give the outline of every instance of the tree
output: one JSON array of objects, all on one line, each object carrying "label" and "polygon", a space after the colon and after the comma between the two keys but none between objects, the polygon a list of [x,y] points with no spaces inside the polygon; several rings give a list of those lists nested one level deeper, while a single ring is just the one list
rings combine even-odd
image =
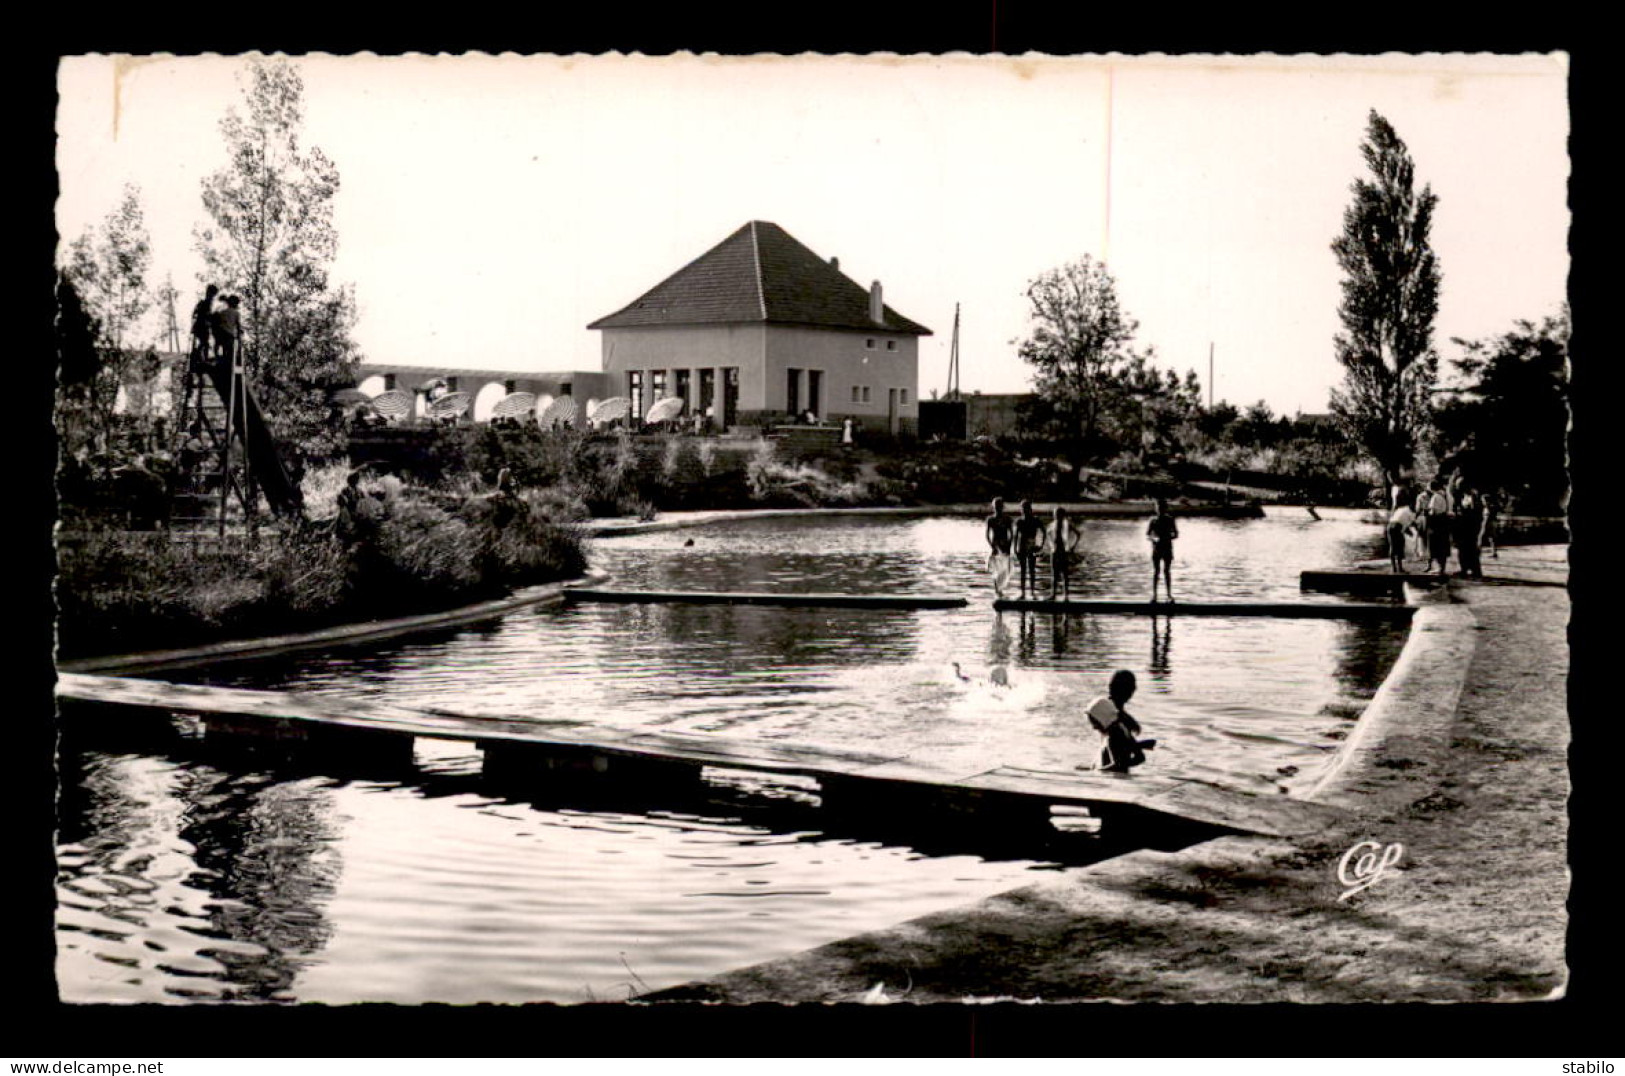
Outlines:
[{"label": "tree", "polygon": [[1114,279],[1105,266],[1086,255],[1076,261],[1038,276],[1027,288],[1031,326],[1027,339],[1018,344],[1020,357],[1037,368],[1036,393],[1073,442],[1080,456],[1098,451],[1102,419],[1117,388],[1116,375],[1135,357],[1129,346],[1138,324],[1121,311]]},{"label": "tree", "polygon": [[94,451],[98,422],[91,400],[95,383],[103,368],[102,356],[97,344],[101,331],[96,319],[85,307],[69,273],[59,272],[57,277],[55,331],[59,393],[56,422],[63,458],[71,458]]},{"label": "tree", "polygon": [[229,164],[203,181],[202,200],[213,226],[198,228],[194,238],[210,278],[226,292],[241,295],[243,310],[242,348],[247,370],[274,436],[304,457],[328,457],[342,446],[342,426],[333,420],[327,402],[330,391],[353,384],[357,351],[350,335],[356,314],[352,290],[331,285],[328,269],[338,249],[332,202],[339,188],[338,170],[319,148],[302,149],[303,82],[295,66],[280,60],[251,60],[243,88],[243,111],[229,108],[219,127],[227,145]]},{"label": "tree", "polygon": [[153,296],[145,278],[151,264],[150,238],[146,228],[139,187],[126,183],[120,201],[96,229],[81,234],[67,246],[61,272],[69,279],[74,296],[94,324],[97,362],[64,374],[64,383],[82,387],[86,417],[103,437],[111,424],[118,393],[143,350],[133,346],[140,322],[153,305]]},{"label": "tree", "polygon": [[1344,275],[1339,315],[1344,330],[1335,339],[1336,356],[1345,369],[1344,386],[1332,393],[1332,411],[1352,439],[1373,459],[1391,485],[1412,465],[1417,444],[1429,424],[1432,391],[1437,377],[1437,356],[1431,341],[1440,285],[1440,272],[1428,238],[1437,199],[1428,185],[1418,195],[1414,189],[1414,166],[1405,145],[1385,119],[1372,110],[1361,151],[1373,178],[1352,183],[1353,201],[1344,214],[1343,233],[1331,245]]},{"label": "tree", "polygon": [[1503,489],[1519,511],[1534,514],[1560,513],[1568,487],[1566,441],[1569,418],[1568,359],[1569,316],[1567,310],[1538,324],[1521,319],[1510,333],[1480,341],[1453,340],[1465,353],[1452,364],[1465,382],[1437,412],[1434,451],[1447,464],[1460,465],[1470,480],[1483,489]]},{"label": "tree", "polygon": [[1195,372],[1190,370],[1183,380],[1173,370],[1161,370],[1151,364],[1152,352],[1149,348],[1144,354],[1132,354],[1123,365],[1108,376],[1101,425],[1124,450],[1163,455],[1184,451],[1195,434],[1194,423],[1201,409],[1201,386]]}]

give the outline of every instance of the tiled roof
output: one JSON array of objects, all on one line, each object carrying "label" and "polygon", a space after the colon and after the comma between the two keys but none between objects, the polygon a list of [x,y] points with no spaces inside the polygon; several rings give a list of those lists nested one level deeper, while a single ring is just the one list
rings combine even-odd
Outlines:
[{"label": "tiled roof", "polygon": [[846,328],[930,336],[931,330],[885,306],[882,324],[869,319],[869,292],[775,224],[753,220],[619,311],[590,323],[588,329],[751,322]]}]

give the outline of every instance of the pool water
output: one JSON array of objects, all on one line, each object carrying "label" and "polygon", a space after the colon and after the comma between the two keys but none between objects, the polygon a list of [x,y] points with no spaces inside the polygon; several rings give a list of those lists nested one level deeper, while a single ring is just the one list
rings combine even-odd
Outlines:
[{"label": "pool water", "polygon": [[[717,773],[712,791],[685,802],[518,802],[484,787],[472,744],[418,741],[418,772],[390,781],[276,772],[220,763],[181,742],[163,750],[116,751],[91,744],[64,759],[58,972],[65,1000],[506,1001],[618,999],[770,958],[1024,884],[1038,871],[1075,870],[1114,851],[1083,832],[989,842],[825,819],[805,783]],[[485,625],[357,647],[164,674],[168,679],[338,694],[532,719],[567,718],[831,746],[891,750],[969,772],[1003,764],[1060,770],[1091,761],[1099,746],[1081,712],[1117,667],[1136,671],[1141,691],[1129,708],[1160,742],[1148,770],[1187,773],[1254,791],[1298,790],[1324,766],[1403,644],[1403,626],[1354,620],[998,614],[991,609],[980,520],[779,517],[597,540],[592,559],[626,588],[967,594],[968,608],[942,611],[815,609],[746,606],[581,604],[530,609]],[[1298,595],[1297,572],[1379,554],[1379,529],[1350,516],[1183,521],[1173,573],[1176,598],[1339,600]],[[1086,521],[1074,597],[1148,597],[1150,564],[1141,521]]]}]

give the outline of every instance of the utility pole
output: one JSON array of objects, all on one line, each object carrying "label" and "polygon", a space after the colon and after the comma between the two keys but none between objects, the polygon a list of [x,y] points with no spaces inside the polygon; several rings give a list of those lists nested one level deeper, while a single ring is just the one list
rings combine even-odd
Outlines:
[{"label": "utility pole", "polygon": [[956,303],[955,313],[952,336],[948,377],[948,385],[945,399],[957,401],[960,397],[959,333],[960,321],[960,304]]},{"label": "utility pole", "polygon": [[167,314],[166,321],[168,350],[177,354],[180,350],[180,342],[175,305],[176,292],[170,279],[166,278],[165,296],[167,300]]},{"label": "utility pole", "polygon": [[1213,389],[1214,367],[1214,344],[1210,341],[1209,371],[1208,384],[1208,411],[1212,411],[1214,402]]}]

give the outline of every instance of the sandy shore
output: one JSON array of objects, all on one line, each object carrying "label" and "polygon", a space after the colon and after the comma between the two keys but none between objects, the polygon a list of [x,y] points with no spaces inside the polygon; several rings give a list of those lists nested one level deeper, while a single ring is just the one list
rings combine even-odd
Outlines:
[{"label": "sandy shore", "polygon": [[[1336,763],[1308,795],[1352,810],[1349,822],[1299,841],[1232,835],[1172,853],[1141,851],[982,901],[654,995],[649,1000],[740,1003],[881,1000],[927,1003],[1000,1000],[1210,1002],[1353,1002],[1530,1000],[1560,996],[1565,986],[1569,726],[1565,695],[1568,653],[1567,546],[1512,547],[1485,561],[1486,582],[1457,581],[1425,600],[1404,652]],[[1348,895],[1337,874],[1346,852],[1364,841],[1403,848],[1393,866],[1367,888]]]}]

